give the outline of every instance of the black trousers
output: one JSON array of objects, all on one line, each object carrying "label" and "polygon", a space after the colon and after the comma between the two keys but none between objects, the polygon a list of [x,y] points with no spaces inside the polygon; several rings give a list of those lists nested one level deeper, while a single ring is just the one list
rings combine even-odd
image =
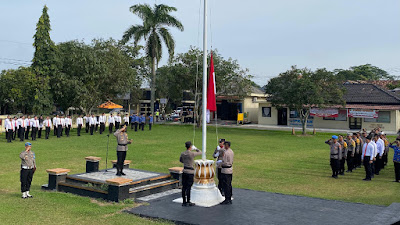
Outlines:
[{"label": "black trousers", "polygon": [[96,124],[95,126],[95,130],[97,133],[99,125],[100,124]]},{"label": "black trousers", "polygon": [[57,127],[57,138],[60,138],[62,133],[62,127],[63,126],[59,125]]},{"label": "black trousers", "polygon": [[331,158],[330,161],[330,163],[332,171],[332,176],[337,176],[339,172],[340,166],[340,161],[337,159],[335,159]]},{"label": "black trousers", "polygon": [[149,130],[151,130],[152,126],[151,122],[150,124],[149,122]]},{"label": "black trousers", "polygon": [[69,137],[71,127],[69,124],[67,127],[66,125],[66,129],[65,132],[67,137]]},{"label": "black trousers", "polygon": [[27,126],[27,127],[25,131],[25,139],[29,139],[29,136],[30,126]]},{"label": "black trousers", "polygon": [[25,192],[30,190],[31,184],[33,177],[33,169],[21,169],[20,173],[21,191],[21,192]]},{"label": "black trousers", "polygon": [[131,129],[132,131],[134,127],[134,123],[131,123]]},{"label": "black trousers", "polygon": [[400,180],[400,163],[398,162],[394,162],[395,177],[395,180],[399,182]]},{"label": "black trousers", "polygon": [[383,169],[384,165],[384,160],[382,155],[382,158],[378,158],[381,156],[377,155],[375,166],[375,173],[377,174]]},{"label": "black trousers", "polygon": [[129,123],[127,122],[126,122],[123,124],[127,127],[129,127]]},{"label": "black trousers", "polygon": [[79,124],[77,128],[77,136],[80,136],[80,133],[82,128],[82,124]]},{"label": "black trousers", "polygon": [[138,122],[136,122],[134,123],[135,129],[136,132],[138,129]]},{"label": "black trousers", "polygon": [[225,200],[227,201],[231,201],[232,193],[232,174],[223,174],[222,172],[223,180],[223,187],[225,195]]},{"label": "black trousers", "polygon": [[45,139],[48,139],[49,137],[50,131],[50,127],[46,127],[45,132]]},{"label": "black trousers", "polygon": [[341,174],[344,173],[345,169],[345,160],[343,157],[340,161],[340,167],[339,171]]},{"label": "black trousers", "polygon": [[141,123],[141,130],[144,131],[145,123]]},{"label": "black trousers", "polygon": [[89,131],[89,123],[86,123],[85,126],[85,130],[87,134]]},{"label": "black trousers", "polygon": [[221,172],[222,170],[222,168],[217,168],[218,185],[218,188],[222,195],[223,191],[223,177]]},{"label": "black trousers", "polygon": [[386,151],[385,152],[383,159],[384,164],[386,167],[388,160],[388,155],[389,151],[388,150]]},{"label": "black trousers", "polygon": [[42,132],[42,128],[39,128],[38,133],[38,138],[41,138]]},{"label": "black trousers", "polygon": [[14,131],[17,133],[17,137],[20,138],[20,129],[19,131],[20,127],[19,127]]},{"label": "black trousers", "polygon": [[24,141],[24,138],[25,128],[23,127],[22,126],[19,130],[20,141]]},{"label": "black trousers", "polygon": [[347,157],[347,166],[349,171],[352,171],[354,167],[353,161],[354,157],[352,156],[352,152],[348,152]]},{"label": "black trousers", "polygon": [[118,130],[120,126],[120,122],[115,122],[115,128]]},{"label": "black trousers", "polygon": [[122,173],[125,159],[126,159],[126,151],[117,151],[117,165],[116,163],[117,172],[118,174]]},{"label": "black trousers", "polygon": [[32,140],[36,140],[37,133],[38,129],[37,127],[32,127],[32,134],[31,132],[32,136]]},{"label": "black trousers", "polygon": [[190,202],[191,190],[192,184],[193,186],[194,178],[194,174],[190,174],[184,173],[182,175],[182,195],[183,203],[185,203]]},{"label": "black trousers", "polygon": [[90,128],[90,135],[93,135],[94,127],[94,125],[91,125]]},{"label": "black trousers", "polygon": [[112,133],[113,131],[114,124],[112,123],[110,123],[109,126],[109,133]]},{"label": "black trousers", "polygon": [[365,156],[363,162],[366,173],[366,179],[370,179],[369,180],[371,179],[372,171],[372,163],[370,163],[370,156]]},{"label": "black trousers", "polygon": [[11,143],[12,141],[12,139],[13,131],[11,130],[7,131],[6,130],[6,134],[7,142]]},{"label": "black trousers", "polygon": [[53,135],[54,136],[58,135],[57,134],[57,127],[56,126],[52,127],[54,128]]},{"label": "black trousers", "polygon": [[105,130],[105,124],[104,123],[100,123],[100,134],[102,134]]},{"label": "black trousers", "polygon": [[18,128],[17,130],[16,127],[12,133],[12,140],[15,140],[18,132]]},{"label": "black trousers", "polygon": [[375,173],[375,170],[376,166],[375,168],[376,161],[373,161],[372,165],[371,163],[371,171],[373,177]]}]

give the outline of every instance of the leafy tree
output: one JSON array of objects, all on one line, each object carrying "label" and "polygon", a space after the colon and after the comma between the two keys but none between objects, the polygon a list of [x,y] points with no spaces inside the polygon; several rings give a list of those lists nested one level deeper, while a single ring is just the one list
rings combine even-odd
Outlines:
[{"label": "leafy tree", "polygon": [[167,27],[175,27],[182,31],[184,30],[183,26],[179,20],[170,14],[170,13],[178,10],[174,7],[171,7],[163,4],[157,5],[152,8],[147,4],[138,4],[130,7],[130,11],[144,21],[142,25],[133,25],[128,29],[125,32],[122,39],[122,43],[126,43],[130,40],[133,39],[135,46],[141,39],[145,39],[145,48],[147,57],[151,60],[152,71],[151,84],[151,111],[154,112],[155,91],[156,75],[157,66],[162,56],[162,42],[164,42],[168,50],[170,58],[171,60],[174,54],[175,42]]},{"label": "leafy tree", "polygon": [[291,69],[283,73],[279,74],[279,76],[271,79],[265,87],[266,91],[269,96],[272,106],[279,108],[288,107],[286,108],[295,109],[299,113],[302,126],[303,134],[306,134],[306,125],[308,116],[309,116],[311,107],[323,108],[332,105],[344,105],[343,95],[344,91],[340,84],[338,83],[336,78],[333,73],[324,69],[318,69],[314,72],[306,68],[300,70],[293,65]]},{"label": "leafy tree", "polygon": [[378,67],[374,66],[370,64],[367,64],[363,65],[350,67],[350,69],[346,70],[338,69],[334,70],[335,73],[338,79],[342,81],[349,80],[357,81],[358,80],[394,80],[395,78],[394,76],[390,75],[384,70]]},{"label": "leafy tree", "polygon": [[102,40],[95,40],[89,45],[82,42],[74,41],[65,42],[58,45],[60,52],[60,71],[55,78],[55,97],[56,101],[64,110],[73,107],[79,108],[86,113],[90,113],[93,109],[106,100],[113,99],[120,95],[130,92],[137,93],[141,85],[141,78],[137,75],[136,62],[135,58],[138,54],[138,49],[122,45],[111,39],[106,41]]},{"label": "leafy tree", "polygon": [[36,92],[35,86],[36,80],[36,76],[29,67],[21,67],[17,69],[4,70],[0,75],[0,94],[2,102],[3,107],[6,107],[10,113],[14,113],[21,112],[25,114],[32,112],[34,96]]},{"label": "leafy tree", "polygon": [[56,48],[54,43],[50,37],[50,33],[51,29],[47,6],[45,5],[43,9],[42,14],[36,26],[36,32],[34,36],[34,43],[33,45],[35,49],[34,56],[32,62],[32,69],[36,76],[37,82],[34,83],[35,90],[33,102],[33,111],[38,114],[46,113],[50,112],[53,106],[53,102],[50,87],[50,81],[57,72],[57,64],[56,66],[57,59]]}]

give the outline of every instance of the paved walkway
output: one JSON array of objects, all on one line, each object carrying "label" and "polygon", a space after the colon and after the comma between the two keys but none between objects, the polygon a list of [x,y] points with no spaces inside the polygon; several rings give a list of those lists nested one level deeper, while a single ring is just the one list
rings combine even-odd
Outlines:
[{"label": "paved walkway", "polygon": [[180,193],[170,195],[149,201],[150,205],[145,205],[130,209],[126,212],[149,218],[165,219],[180,224],[222,224],[226,225],[231,224],[251,225],[262,224],[294,224],[299,225],[303,224],[312,225],[322,224],[326,225],[349,224],[371,224],[379,212],[386,212],[386,217],[379,220],[379,224],[388,224],[386,218],[388,216],[392,215],[392,209],[388,207],[336,201],[305,197],[264,192],[242,189],[233,189],[234,198],[233,204],[224,206],[218,205],[210,208],[196,207],[182,207],[181,204],[171,202],[180,196]]}]

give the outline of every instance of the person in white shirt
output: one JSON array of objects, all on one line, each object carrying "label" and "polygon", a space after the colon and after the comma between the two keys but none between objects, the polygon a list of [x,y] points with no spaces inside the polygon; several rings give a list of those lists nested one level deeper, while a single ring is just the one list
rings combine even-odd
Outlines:
[{"label": "person in white shirt", "polygon": [[109,133],[111,134],[113,132],[113,128],[115,123],[115,116],[114,118],[113,114],[110,114],[108,118],[109,128]]},{"label": "person in white shirt", "polygon": [[365,142],[362,148],[362,153],[361,157],[365,168],[366,174],[366,178],[362,180],[367,181],[371,181],[372,175],[372,170],[371,166],[373,162],[373,160],[375,153],[375,146],[373,141],[371,141],[372,138],[369,134],[366,139],[366,144]]},{"label": "person in white shirt", "polygon": [[77,136],[81,136],[80,134],[83,124],[83,120],[82,115],[78,115],[80,116],[76,119],[77,129]]},{"label": "person in white shirt", "polygon": [[32,121],[31,128],[32,126],[32,134],[31,132],[32,136],[31,134],[32,141],[36,140],[37,132],[39,128],[39,121],[36,115],[31,121]]},{"label": "person in white shirt", "polygon": [[95,121],[95,132],[99,131],[98,130],[99,124],[99,116],[96,116],[94,117]]},{"label": "person in white shirt", "polygon": [[65,132],[67,137],[69,137],[70,133],[70,131],[72,128],[72,121],[71,116],[67,116],[67,118],[65,120],[65,130],[66,128]]},{"label": "person in white shirt", "polygon": [[25,139],[29,139],[29,134],[31,126],[30,122],[31,120],[30,116],[28,115],[25,120],[26,121],[24,121],[26,125],[25,132]]},{"label": "person in white shirt", "polygon": [[57,117],[55,121],[55,125],[57,128],[57,138],[60,138],[61,137],[62,129],[62,124],[61,119],[59,115],[57,115]]},{"label": "person in white shirt", "polygon": [[377,147],[377,151],[376,160],[374,163],[375,171],[375,175],[379,175],[380,170],[382,169],[383,163],[382,157],[385,150],[385,145],[384,141],[380,138],[380,134],[378,134],[374,137]]},{"label": "person in white shirt", "polygon": [[85,129],[86,133],[90,133],[89,132],[90,125],[89,124],[90,116],[88,113],[87,115],[82,118],[85,120]]},{"label": "person in white shirt", "polygon": [[12,127],[13,131],[12,132],[12,140],[15,140],[18,128],[17,121],[17,117],[15,116],[10,120]]},{"label": "person in white shirt", "polygon": [[105,127],[106,119],[105,113],[101,113],[103,114],[99,116],[100,130],[100,134],[101,134],[105,131]]},{"label": "person in white shirt", "polygon": [[12,124],[11,119],[10,121],[10,116],[7,116],[6,120],[5,121],[5,129],[7,141],[9,143],[11,143],[13,133]]},{"label": "person in white shirt", "polygon": [[21,116],[19,126],[20,124],[19,130],[19,134],[20,140],[21,142],[25,140],[25,130],[27,126],[26,122],[25,121],[25,117],[23,116]]},{"label": "person in white shirt", "polygon": [[371,134],[371,140],[370,145],[371,143],[374,147],[373,161],[373,163],[371,165],[371,178],[374,178],[375,170],[375,165],[377,153],[377,145],[375,141],[374,134]]},{"label": "person in white shirt", "polygon": [[41,137],[43,126],[43,116],[40,116],[39,119],[39,125],[38,138],[42,138]]},{"label": "person in white shirt", "polygon": [[54,126],[53,129],[54,127],[53,136],[55,136],[57,135],[57,128],[56,124],[57,116],[54,116],[52,120],[53,126]]},{"label": "person in white shirt", "polygon": [[[49,138],[50,130],[52,126],[52,124],[51,120],[49,116],[48,117],[47,115],[46,120],[44,120],[43,125],[45,128],[45,139],[48,139]],[[54,118],[56,118],[55,116],[53,119],[54,122]]]},{"label": "person in white shirt", "polygon": [[63,132],[66,124],[65,121],[65,116],[61,116],[61,120],[60,118],[61,122],[61,126],[62,124],[61,131],[61,136],[63,136]]},{"label": "person in white shirt", "polygon": [[93,135],[93,133],[96,122],[94,115],[92,113],[92,115],[89,119],[90,133],[90,135]]},{"label": "person in white shirt", "polygon": [[125,126],[128,127],[129,125],[129,114],[125,114],[124,121]]},{"label": "person in white shirt", "polygon": [[119,112],[115,117],[115,126],[116,130],[118,130],[120,126],[121,121],[121,117]]}]

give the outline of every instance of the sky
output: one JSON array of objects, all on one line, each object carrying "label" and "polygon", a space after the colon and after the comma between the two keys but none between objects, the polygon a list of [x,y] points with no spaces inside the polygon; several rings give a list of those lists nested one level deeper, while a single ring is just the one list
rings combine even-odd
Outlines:
[{"label": "sky", "polygon": [[[396,0],[251,0],[244,1],[234,0],[208,0],[209,25],[208,48],[213,47],[224,57],[235,59],[254,76],[253,80],[260,85],[265,85],[269,79],[289,69],[293,65],[312,69],[325,68],[332,70],[337,68],[346,69],[352,66],[370,63],[383,69],[394,75],[400,75],[400,1]],[[172,28],[170,29],[176,41],[176,53],[186,52],[192,46],[202,47],[202,10],[203,0],[33,0],[1,0],[0,5],[0,70],[26,65],[31,61],[34,50],[32,46],[35,27],[45,4],[48,6],[52,29],[51,38],[57,43],[72,40],[81,40],[88,42],[95,38],[107,38],[121,39],[124,31],[134,24],[140,24],[141,20],[129,11],[129,7],[137,3],[165,4],[176,7],[178,11],[173,13],[184,25],[184,33]],[[165,50],[161,66],[167,62],[167,52]]]}]

